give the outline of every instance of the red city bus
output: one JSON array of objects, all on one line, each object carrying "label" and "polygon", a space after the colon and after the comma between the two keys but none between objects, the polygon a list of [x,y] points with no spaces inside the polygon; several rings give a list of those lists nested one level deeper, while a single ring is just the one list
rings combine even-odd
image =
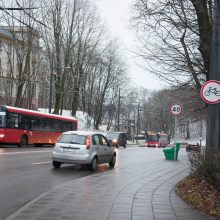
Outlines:
[{"label": "red city bus", "polygon": [[43,144],[54,144],[62,132],[70,130],[77,130],[78,124],[78,120],[73,117],[66,117],[58,115],[43,113],[36,111],[19,108],[8,106],[2,105],[0,108],[0,143],[4,143],[19,144],[20,146],[24,146],[28,144],[42,145]]},{"label": "red city bus", "polygon": [[169,142],[168,139],[168,135],[163,133],[150,133],[146,135],[146,140],[145,145],[148,147],[165,147],[167,146]]}]

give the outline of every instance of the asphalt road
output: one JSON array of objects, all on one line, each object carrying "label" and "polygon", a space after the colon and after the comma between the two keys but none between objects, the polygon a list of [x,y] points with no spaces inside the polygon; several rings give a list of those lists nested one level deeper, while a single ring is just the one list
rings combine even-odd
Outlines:
[{"label": "asphalt road", "polygon": [[[86,167],[82,167],[78,165],[62,165],[60,169],[57,170],[52,167],[51,160],[51,155],[52,147],[32,147],[18,148],[15,146],[11,148],[4,148],[0,146],[0,220],[2,220],[22,206],[39,195],[55,187],[67,182],[84,176],[91,175],[95,173],[104,172],[104,173],[110,171],[108,164],[99,165],[96,172],[89,171]],[[151,149],[144,147],[130,146],[126,148],[121,147],[117,149],[117,159],[115,169],[115,175],[119,172],[126,172],[133,167],[137,168],[142,166],[147,160],[150,169],[156,166],[155,162],[159,160],[164,160],[162,149]]]},{"label": "asphalt road", "polygon": [[[4,147],[0,146],[0,220],[4,219],[10,214],[29,201],[33,199],[40,194],[52,188],[68,181],[92,174],[89,170],[80,166],[70,165],[63,166],[62,169],[58,170],[53,169],[51,162],[51,155],[52,147],[48,147],[40,148],[32,147],[18,148],[16,145],[8,147]],[[100,169],[96,172],[101,172],[104,170]]]}]

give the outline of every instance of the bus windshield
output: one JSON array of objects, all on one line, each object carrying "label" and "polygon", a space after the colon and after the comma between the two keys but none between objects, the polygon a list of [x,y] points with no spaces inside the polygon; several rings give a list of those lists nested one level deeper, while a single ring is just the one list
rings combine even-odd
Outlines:
[{"label": "bus windshield", "polygon": [[146,137],[146,141],[158,141],[158,136],[156,135],[149,135]]},{"label": "bus windshield", "polygon": [[6,126],[6,113],[4,112],[0,112],[0,128],[5,128]]}]

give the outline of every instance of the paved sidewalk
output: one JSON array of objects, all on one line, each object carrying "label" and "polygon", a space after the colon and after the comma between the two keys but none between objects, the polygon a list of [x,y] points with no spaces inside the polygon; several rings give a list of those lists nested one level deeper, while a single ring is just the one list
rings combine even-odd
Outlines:
[{"label": "paved sidewalk", "polygon": [[42,195],[30,202],[7,218],[6,220],[84,220],[175,220],[210,220],[216,219],[194,210],[180,199],[175,192],[175,184],[189,174],[189,168],[185,153],[180,152],[179,161],[167,161],[162,159],[151,162],[145,162],[141,161],[133,166],[122,167],[118,166],[113,170],[109,170],[68,182]]}]

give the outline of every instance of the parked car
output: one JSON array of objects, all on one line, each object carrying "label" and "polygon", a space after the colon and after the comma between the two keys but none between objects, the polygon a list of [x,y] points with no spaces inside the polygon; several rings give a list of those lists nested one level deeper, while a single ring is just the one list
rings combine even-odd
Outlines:
[{"label": "parked car", "polygon": [[120,146],[124,146],[122,147],[126,148],[127,142],[127,134],[124,132],[108,132],[106,136],[110,143],[111,144],[117,148]]},{"label": "parked car", "polygon": [[86,131],[70,131],[62,133],[62,134],[56,143],[53,149],[52,156],[52,161],[54,168],[59,168],[63,163],[74,164],[86,164],[92,171],[96,170],[97,164],[108,163],[111,168],[113,168],[115,164],[116,160],[116,155],[115,148],[108,142],[107,138],[100,133],[96,132]]},{"label": "parked car", "polygon": [[200,152],[201,148],[199,144],[200,143],[194,144],[190,144],[190,143],[186,145],[186,151],[189,152],[193,151]]}]

